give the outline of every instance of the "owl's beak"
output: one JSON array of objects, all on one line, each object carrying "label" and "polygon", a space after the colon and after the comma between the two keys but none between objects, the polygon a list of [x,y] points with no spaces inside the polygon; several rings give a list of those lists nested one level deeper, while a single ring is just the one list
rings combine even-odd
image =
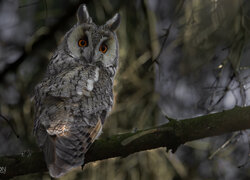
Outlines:
[{"label": "owl's beak", "polygon": [[101,66],[102,64],[103,63],[99,60],[100,59],[96,57],[98,56],[93,56],[91,60],[91,63],[97,66]]},{"label": "owl's beak", "polygon": [[93,53],[89,52],[90,51],[85,51],[85,53],[82,52],[82,57],[84,61],[85,62],[89,64],[93,62]]},{"label": "owl's beak", "polygon": [[99,61],[100,62],[98,57],[96,57],[98,56],[93,53],[92,56],[92,62],[95,63]]}]

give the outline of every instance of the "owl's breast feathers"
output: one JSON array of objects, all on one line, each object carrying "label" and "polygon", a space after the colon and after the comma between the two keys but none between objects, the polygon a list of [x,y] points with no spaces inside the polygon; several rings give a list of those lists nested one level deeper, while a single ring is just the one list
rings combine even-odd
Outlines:
[{"label": "owl's breast feathers", "polygon": [[112,79],[109,77],[107,72],[97,67],[91,66],[81,66],[61,73],[55,76],[47,77],[36,87],[35,98],[36,103],[35,124],[34,132],[37,138],[38,143],[44,152],[46,162],[51,175],[55,177],[58,177],[64,174],[72,168],[82,165],[84,162],[84,154],[86,153],[90,146],[99,135],[102,129],[102,125],[105,119],[107,114],[111,108],[113,103],[112,84]]}]

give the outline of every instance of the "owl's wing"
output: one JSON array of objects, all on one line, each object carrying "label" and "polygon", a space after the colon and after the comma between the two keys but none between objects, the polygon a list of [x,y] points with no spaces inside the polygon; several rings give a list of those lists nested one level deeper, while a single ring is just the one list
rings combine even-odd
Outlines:
[{"label": "owl's wing", "polygon": [[[98,136],[100,134],[104,120],[108,112],[112,105],[112,84],[111,79],[107,78],[107,74],[101,72],[98,76],[99,80],[97,81],[95,70],[93,67],[86,70],[87,66],[85,69],[77,69],[65,72],[55,77],[46,79],[37,86],[35,98],[36,104],[36,115],[34,132],[36,136],[38,143],[43,150],[48,168],[51,176],[58,177],[64,174],[74,167],[81,166],[84,162],[84,156],[90,146]],[[89,96],[76,92],[86,88],[88,91],[88,80],[94,80],[93,89],[89,88]]]},{"label": "owl's wing", "polygon": [[[39,118],[40,118],[38,127],[36,129],[35,134],[37,138],[39,144],[43,150],[45,158],[50,175],[54,177],[59,177],[67,172],[71,169],[80,165],[84,164],[84,156],[90,146],[99,135],[102,129],[102,124],[100,116],[92,115],[90,118],[91,123],[89,124],[82,120],[82,117],[77,118],[70,115],[65,110],[62,105],[57,104],[58,105],[52,105],[45,108]],[[43,119],[51,118],[48,124]]]},{"label": "owl's wing", "polygon": [[101,120],[98,120],[97,125],[90,127],[91,126],[86,127],[76,128],[66,132],[63,129],[66,127],[61,126],[62,133],[56,135],[50,136],[48,133],[48,139],[47,143],[44,147],[44,152],[49,170],[50,174],[54,177],[58,177],[66,173],[74,167],[77,167],[84,164],[84,156],[87,151],[91,145],[100,133],[102,128]]}]

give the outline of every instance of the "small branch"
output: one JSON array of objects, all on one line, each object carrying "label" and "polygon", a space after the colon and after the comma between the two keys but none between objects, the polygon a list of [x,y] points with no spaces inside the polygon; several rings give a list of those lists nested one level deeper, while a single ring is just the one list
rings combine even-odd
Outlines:
[{"label": "small branch", "polygon": [[[124,157],[137,152],[161,147],[165,147],[174,151],[178,148],[178,146],[186,142],[207,137],[215,136],[235,131],[250,129],[250,106],[248,107],[235,107],[234,109],[213,114],[177,121],[172,121],[166,124],[156,127],[144,130],[141,130],[134,133],[127,133],[97,140],[93,145],[86,155],[85,163],[116,157]],[[47,171],[42,152],[34,152],[28,155],[14,155],[12,156],[0,157],[0,167],[6,167],[6,174],[0,174],[0,178],[8,178],[31,173],[43,172]]]},{"label": "small branch", "polygon": [[232,142],[239,133],[240,132],[235,132],[237,133],[234,133],[230,139],[229,139],[220,147],[207,158],[210,159],[210,160],[222,150]]},{"label": "small branch", "polygon": [[7,122],[10,127],[17,138],[19,138],[19,136],[13,125],[10,120],[5,117],[4,116],[0,114],[0,118],[1,118]]}]

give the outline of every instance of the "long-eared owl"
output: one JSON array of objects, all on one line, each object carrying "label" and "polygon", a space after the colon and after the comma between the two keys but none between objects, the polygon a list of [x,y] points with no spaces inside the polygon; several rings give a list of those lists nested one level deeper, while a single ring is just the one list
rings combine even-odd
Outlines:
[{"label": "long-eared owl", "polygon": [[115,32],[120,24],[120,15],[116,14],[103,25],[96,25],[92,20],[84,4],[78,8],[77,15],[77,24],[72,27],[65,35],[62,42],[54,53],[48,65],[46,73],[43,79],[35,88],[35,111],[34,134],[37,140],[39,147],[43,150],[45,159],[49,172],[52,177],[60,177],[71,169],[84,164],[84,158],[86,153],[90,146],[101,133],[103,124],[113,104],[113,94],[112,90],[114,77],[117,69],[118,61],[118,52],[119,50],[117,37]]}]

